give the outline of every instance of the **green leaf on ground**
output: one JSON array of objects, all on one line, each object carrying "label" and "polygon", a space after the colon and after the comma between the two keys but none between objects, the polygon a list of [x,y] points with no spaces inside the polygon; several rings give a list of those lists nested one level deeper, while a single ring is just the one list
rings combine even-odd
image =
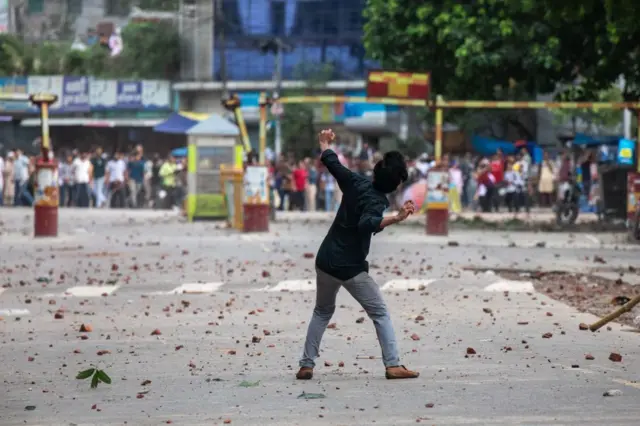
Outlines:
[{"label": "green leaf on ground", "polygon": [[99,381],[100,381],[106,384],[111,384],[111,378],[102,370],[98,370],[96,373],[96,377],[98,377]]},{"label": "green leaf on ground", "polygon": [[91,382],[91,388],[95,389],[96,388],[97,388],[99,382],[99,378],[97,373],[93,375]]},{"label": "green leaf on ground", "polygon": [[252,382],[247,381],[243,381],[238,385],[241,387],[246,387],[244,388],[253,387],[257,387],[260,383],[260,381]]},{"label": "green leaf on ground", "polygon": [[94,374],[95,370],[95,368],[92,368],[79,372],[77,376],[76,375],[76,379],[82,380],[86,379],[90,377]]}]

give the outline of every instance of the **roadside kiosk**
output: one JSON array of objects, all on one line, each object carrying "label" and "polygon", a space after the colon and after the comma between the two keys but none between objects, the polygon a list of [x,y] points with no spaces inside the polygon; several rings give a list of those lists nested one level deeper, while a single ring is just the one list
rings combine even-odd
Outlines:
[{"label": "roadside kiosk", "polygon": [[188,144],[187,154],[188,182],[188,189],[186,210],[188,221],[199,219],[226,219],[228,213],[221,178],[221,165],[234,166],[241,165],[243,160],[243,149],[238,127],[219,115],[214,114],[187,130]]}]

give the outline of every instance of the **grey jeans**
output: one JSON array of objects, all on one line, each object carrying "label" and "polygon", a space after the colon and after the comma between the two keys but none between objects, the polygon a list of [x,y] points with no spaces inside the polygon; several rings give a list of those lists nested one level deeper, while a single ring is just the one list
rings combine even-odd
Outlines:
[{"label": "grey jeans", "polygon": [[363,272],[346,281],[340,280],[316,268],[316,303],[308,329],[302,357],[299,363],[300,367],[308,367],[312,368],[316,365],[314,361],[319,355],[319,349],[322,337],[335,311],[336,296],[340,288],[344,287],[360,304],[374,324],[382,352],[383,363],[387,367],[400,365],[395,335],[389,314],[378,285],[368,273]]}]

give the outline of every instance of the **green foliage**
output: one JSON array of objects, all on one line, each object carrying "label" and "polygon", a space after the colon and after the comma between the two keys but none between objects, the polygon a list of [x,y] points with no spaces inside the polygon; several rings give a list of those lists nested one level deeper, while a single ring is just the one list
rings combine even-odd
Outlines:
[{"label": "green foliage", "polygon": [[84,51],[71,49],[71,45],[67,43],[45,42],[34,46],[24,43],[17,38],[9,35],[0,35],[0,75],[54,75],[59,74],[92,76],[102,78],[145,79],[172,79],[179,73],[180,55],[180,38],[177,30],[172,24],[164,22],[142,22],[128,24],[123,30],[122,35],[124,48],[119,56],[111,57],[109,49],[101,45],[90,46]]},{"label": "green foliage", "polygon": [[384,68],[432,72],[433,91],[450,99],[513,99],[512,89],[516,88],[531,99],[537,93],[552,93],[559,87],[581,86],[580,95],[588,100],[596,99],[599,92],[608,90],[622,73],[628,83],[623,93],[624,99],[638,99],[640,95],[640,43],[639,9],[633,0],[488,0],[466,1],[450,0],[416,3],[411,0],[368,0],[365,15],[366,19],[364,40],[368,55],[382,63]]},{"label": "green foliage", "polygon": [[283,152],[293,152],[296,158],[302,158],[310,155],[315,146],[316,136],[314,125],[314,111],[312,106],[300,104],[301,105],[290,105],[286,107],[283,116],[281,117],[282,141]]},{"label": "green foliage", "polygon": [[90,387],[93,389],[97,388],[100,382],[107,384],[111,384],[112,382],[111,378],[102,370],[93,367],[82,371],[77,374],[76,379],[83,380],[91,378]]},{"label": "green foliage", "polygon": [[[305,104],[293,104],[291,105],[286,105],[281,119],[282,139],[282,152],[293,152],[296,158],[303,158],[311,155],[317,146],[317,136],[315,126],[315,110],[313,105]],[[287,90],[282,96],[300,96],[305,95],[309,88],[317,88],[322,86],[328,82],[333,74],[333,67],[329,64],[320,65],[311,63],[299,63],[294,71],[295,79],[305,80],[307,88],[299,90]],[[269,135],[271,140],[275,135],[273,128]]]},{"label": "green foliage", "polygon": [[[574,110],[552,110],[555,125],[564,125],[571,122],[576,119],[585,124],[592,130],[597,132],[598,130],[611,129],[620,123],[622,112],[618,110],[604,109],[606,110],[580,109]],[[601,102],[622,102],[622,91],[617,87],[612,87],[596,94],[596,98],[591,98],[592,101]],[[582,87],[577,87],[568,92],[567,98],[579,98],[584,95],[581,92]]]},{"label": "green foliage", "polygon": [[0,75],[8,76],[15,75],[21,75],[28,72],[30,68],[30,57],[27,46],[22,43],[17,37],[7,34],[0,34]]},{"label": "green foliage", "polygon": [[124,48],[120,56],[116,58],[119,72],[131,78],[164,79],[170,79],[178,74],[180,63],[180,39],[177,29],[171,24],[164,22],[152,23],[143,22],[128,24],[122,31]]}]

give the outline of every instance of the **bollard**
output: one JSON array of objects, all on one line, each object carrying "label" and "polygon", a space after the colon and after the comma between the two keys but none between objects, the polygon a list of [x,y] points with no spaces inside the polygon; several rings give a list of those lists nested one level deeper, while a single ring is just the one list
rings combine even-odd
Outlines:
[{"label": "bollard", "polygon": [[58,212],[59,208],[58,177],[58,166],[57,161],[46,158],[38,158],[35,165],[35,173],[36,175],[34,189],[34,237],[56,237],[58,233]]},{"label": "bollard", "polygon": [[425,199],[426,207],[426,234],[437,236],[448,236],[449,208],[449,173],[447,167],[435,167],[427,173],[427,191]]},{"label": "bollard", "polygon": [[58,182],[58,166],[57,161],[49,156],[50,150],[49,122],[49,106],[57,101],[57,96],[49,94],[35,94],[30,96],[30,101],[35,105],[39,107],[41,119],[41,155],[37,160],[35,164],[34,207],[34,237],[56,237],[58,234],[58,213],[59,205]]},{"label": "bollard", "polygon": [[269,216],[270,212],[269,201],[268,178],[269,180],[268,168],[264,166],[248,166],[245,171],[244,180],[243,207],[243,232],[269,232]]}]

